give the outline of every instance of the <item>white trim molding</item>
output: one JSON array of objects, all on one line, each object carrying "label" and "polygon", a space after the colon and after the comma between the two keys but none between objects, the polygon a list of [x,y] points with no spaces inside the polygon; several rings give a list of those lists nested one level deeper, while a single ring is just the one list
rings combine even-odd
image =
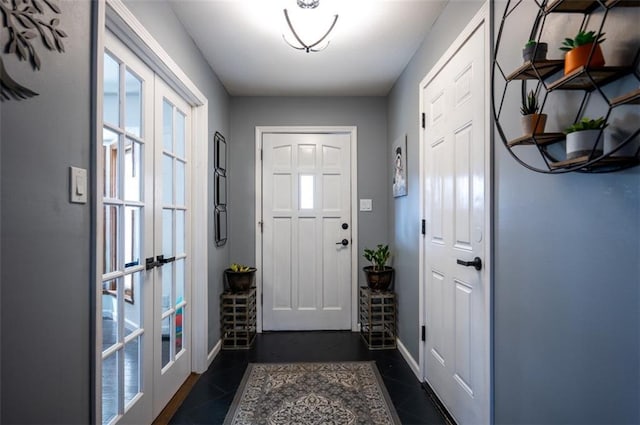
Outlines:
[{"label": "white trim molding", "polygon": [[[358,201],[357,178],[358,174],[357,165],[357,126],[257,126],[255,130],[255,215],[256,219],[255,228],[255,250],[256,266],[258,270],[256,274],[256,286],[258,299],[262,294],[262,235],[261,226],[263,221],[262,212],[262,133],[349,133],[351,142],[351,171],[351,237],[352,241],[351,272],[352,293],[351,306],[351,330],[355,332],[359,331],[358,318],[358,254],[359,250],[358,237]],[[257,302],[257,332],[262,333],[262,304]]]},{"label": "white trim molding", "polygon": [[207,368],[208,368],[219,353],[220,353],[222,344],[222,340],[220,338],[218,341],[210,352],[208,353],[207,358]]},{"label": "white trim molding", "polygon": [[416,376],[419,382],[422,382],[423,380],[421,373],[420,365],[416,361],[402,342],[398,337],[396,340],[398,350]]}]

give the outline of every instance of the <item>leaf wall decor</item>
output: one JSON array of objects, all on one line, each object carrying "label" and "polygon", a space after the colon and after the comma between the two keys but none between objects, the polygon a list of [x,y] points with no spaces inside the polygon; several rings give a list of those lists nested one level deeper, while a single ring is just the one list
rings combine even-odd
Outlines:
[{"label": "leaf wall decor", "polygon": [[[60,19],[56,17],[49,18],[45,15],[51,12],[56,15],[61,15],[61,10],[54,0],[0,0],[0,10],[2,14],[3,27],[0,36],[0,44],[3,49],[2,54],[16,55],[20,61],[29,61],[34,71],[41,70],[41,61],[34,45],[39,39],[48,50],[61,53],[65,51],[63,40],[68,35],[59,27]],[[9,75],[0,56],[0,100],[5,101],[13,99],[18,100],[26,99],[38,95],[35,92],[21,85]]]}]

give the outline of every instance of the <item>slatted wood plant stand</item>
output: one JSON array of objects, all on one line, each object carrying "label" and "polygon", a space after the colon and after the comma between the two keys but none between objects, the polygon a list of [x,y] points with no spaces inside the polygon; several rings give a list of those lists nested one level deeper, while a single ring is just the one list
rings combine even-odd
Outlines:
[{"label": "slatted wood plant stand", "polygon": [[225,292],[221,294],[220,299],[221,329],[222,349],[247,349],[251,347],[256,335],[256,289],[252,287],[249,291],[239,293]]},{"label": "slatted wood plant stand", "polygon": [[396,349],[396,320],[397,314],[396,296],[393,291],[374,291],[366,287],[360,287],[359,306],[359,314],[361,335],[370,350],[382,349]]}]

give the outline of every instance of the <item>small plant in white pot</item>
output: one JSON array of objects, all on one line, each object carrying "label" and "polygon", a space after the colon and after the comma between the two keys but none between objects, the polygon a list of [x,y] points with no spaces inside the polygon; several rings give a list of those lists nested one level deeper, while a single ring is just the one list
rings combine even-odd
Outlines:
[{"label": "small plant in white pot", "polygon": [[523,100],[521,108],[520,110],[522,114],[521,121],[524,134],[529,135],[544,133],[547,118],[547,114],[538,114],[539,107],[537,95],[532,89]]},{"label": "small plant in white pot", "polygon": [[602,155],[602,138],[603,131],[607,124],[604,117],[600,117],[595,119],[585,117],[565,130],[566,138],[566,149],[567,159],[574,159],[585,155],[589,155],[593,158]]}]

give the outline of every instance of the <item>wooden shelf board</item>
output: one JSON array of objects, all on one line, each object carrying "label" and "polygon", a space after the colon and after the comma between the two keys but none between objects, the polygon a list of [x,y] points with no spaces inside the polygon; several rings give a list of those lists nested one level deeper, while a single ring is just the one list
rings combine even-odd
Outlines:
[{"label": "wooden shelf board", "polygon": [[548,13],[554,12],[559,13],[588,13],[594,10],[598,6],[598,2],[594,0],[555,0],[548,5],[545,10]]},{"label": "wooden shelf board", "polygon": [[548,145],[562,141],[566,138],[564,133],[538,133],[534,135],[534,134],[525,135],[519,138],[512,140],[508,142],[508,146],[511,147],[519,145],[535,145],[536,143],[540,146]]},{"label": "wooden shelf board", "polygon": [[506,77],[507,81],[518,80],[525,80],[538,79],[537,71],[540,77],[544,78],[557,72],[563,68],[564,60],[546,60],[542,61],[537,61],[533,62],[529,61],[526,62]]},{"label": "wooden shelf board", "polygon": [[627,104],[640,104],[640,87],[632,92],[619,96],[613,99],[610,106],[617,106]]},{"label": "wooden shelf board", "polygon": [[554,82],[548,86],[548,91],[560,89],[565,90],[586,90],[591,91],[596,88],[589,77],[591,77],[597,85],[602,86],[607,84],[626,75],[631,72],[631,67],[609,67],[587,68],[583,66],[575,70],[569,74]]},{"label": "wooden shelf board", "polygon": [[[606,157],[593,164],[589,165],[588,169],[607,167],[615,166],[618,165],[623,166],[635,163],[639,163],[640,159],[633,157]],[[586,164],[589,160],[589,155],[585,155],[576,158],[558,162],[551,162],[549,166],[553,169],[568,168],[581,164]]]}]

